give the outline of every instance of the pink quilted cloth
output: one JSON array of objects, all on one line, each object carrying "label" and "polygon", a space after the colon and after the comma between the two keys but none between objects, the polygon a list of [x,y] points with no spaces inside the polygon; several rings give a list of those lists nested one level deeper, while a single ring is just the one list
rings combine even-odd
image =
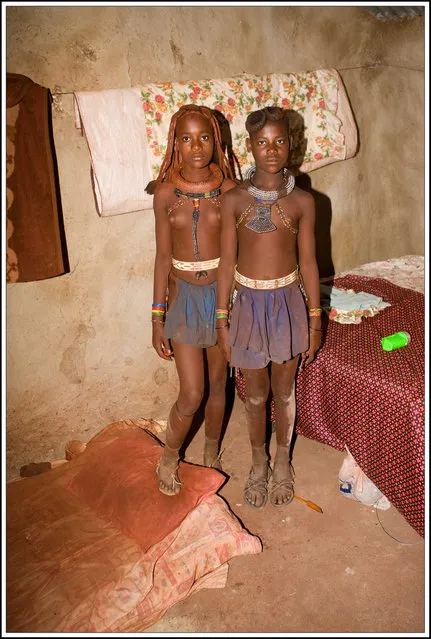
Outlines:
[{"label": "pink quilted cloth", "polygon": [[221,497],[215,494],[207,496],[170,532],[145,552],[136,541],[122,532],[116,524],[102,519],[67,489],[68,484],[84,467],[95,451],[105,449],[126,432],[137,432],[151,424],[146,420],[128,420],[109,425],[89,441],[83,453],[54,469],[35,476],[7,483],[6,559],[7,564],[6,603],[6,631],[16,633],[95,633],[143,631],[157,621],[169,607],[202,588],[221,588],[225,586],[228,572],[228,562],[238,555],[259,553],[263,550],[260,540],[246,531]]}]

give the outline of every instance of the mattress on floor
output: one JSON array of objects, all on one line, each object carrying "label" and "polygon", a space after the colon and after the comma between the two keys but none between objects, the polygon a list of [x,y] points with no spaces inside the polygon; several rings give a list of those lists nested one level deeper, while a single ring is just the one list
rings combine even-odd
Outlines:
[{"label": "mattress on floor", "polygon": [[[23,633],[30,632],[95,633],[133,630],[143,631],[161,618],[168,608],[202,588],[221,588],[226,585],[229,561],[235,556],[262,552],[261,540],[246,531],[221,497],[211,490],[202,492],[194,507],[160,540],[145,550],[130,524],[130,514],[120,510],[129,504],[127,497],[132,487],[135,505],[139,469],[133,468],[133,485],[119,473],[127,464],[120,464],[115,471],[106,470],[106,461],[114,462],[113,450],[123,437],[129,437],[151,427],[151,420],[127,420],[108,425],[81,448],[81,454],[39,475],[9,482],[6,487],[7,506],[6,531],[6,632]],[[94,481],[100,481],[102,471],[107,474],[102,513],[98,513],[90,499],[90,506],[77,496],[76,485],[81,477],[87,477],[93,463],[94,467]],[[106,517],[109,496],[116,516],[113,521]],[[214,470],[198,467],[197,471],[221,474]],[[154,466],[154,488],[159,495]],[[140,517],[145,516],[145,508],[141,504]],[[148,485],[142,491],[148,496]],[[168,500],[176,498],[161,496]]]}]

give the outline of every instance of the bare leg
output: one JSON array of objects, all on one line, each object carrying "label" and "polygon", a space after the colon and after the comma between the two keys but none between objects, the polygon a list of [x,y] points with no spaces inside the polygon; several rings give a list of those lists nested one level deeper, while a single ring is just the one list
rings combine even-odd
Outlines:
[{"label": "bare leg", "polygon": [[268,398],[270,386],[268,368],[262,369],[241,369],[245,379],[246,397],[245,406],[247,423],[252,451],[252,467],[244,491],[244,499],[251,506],[259,509],[264,507],[268,496],[267,487],[269,476],[269,464],[265,446],[266,434],[266,403]]},{"label": "bare leg", "polygon": [[213,467],[221,470],[221,464],[218,458],[221,432],[225,410],[226,396],[226,383],[227,371],[226,360],[217,345],[207,349],[207,354],[209,378],[209,395],[205,410],[205,436],[204,457],[203,462],[205,466]]},{"label": "bare leg", "polygon": [[159,490],[168,495],[174,495],[179,492],[181,485],[178,479],[177,474],[179,455],[179,450],[185,439],[190,428],[194,415],[198,409],[202,400],[204,387],[204,377],[203,352],[201,348],[188,345],[173,343],[173,347],[180,384],[178,399],[171,409],[169,416],[166,434],[166,444],[160,459],[157,471],[159,479]]},{"label": "bare leg", "polygon": [[294,482],[291,469],[290,450],[296,414],[295,376],[299,360],[299,356],[283,364],[272,364],[271,386],[274,397],[277,447],[272,476],[271,503],[276,506],[288,505],[294,497]]}]

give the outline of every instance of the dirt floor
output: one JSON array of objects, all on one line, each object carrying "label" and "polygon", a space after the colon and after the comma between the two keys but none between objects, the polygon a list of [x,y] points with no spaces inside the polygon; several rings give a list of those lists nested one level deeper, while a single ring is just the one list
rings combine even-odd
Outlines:
[{"label": "dirt floor", "polygon": [[[144,632],[156,636],[162,633],[243,633],[312,634],[329,633],[425,633],[428,627],[428,605],[424,602],[428,587],[425,556],[428,549],[427,544],[395,509],[379,511],[346,498],[338,490],[338,475],[345,453],[298,435],[294,444],[293,455],[297,495],[320,506],[324,514],[316,512],[296,499],[287,507],[275,508],[268,503],[263,511],[253,510],[243,502],[242,491],[250,468],[251,458],[243,402],[236,396],[222,446],[222,463],[228,479],[219,492],[249,532],[259,537],[263,546],[262,554],[235,557],[230,561],[227,585],[221,589],[204,589],[169,609],[162,619]],[[186,450],[186,460],[202,464],[203,428],[199,429]],[[77,438],[88,442],[85,432],[68,434],[67,440]],[[36,455],[21,462],[40,461],[47,458]],[[164,432],[159,437],[164,442]],[[60,447],[64,451],[65,440]],[[147,416],[136,414],[136,418]]]},{"label": "dirt floor", "polygon": [[[296,494],[321,506],[323,514],[316,512],[296,499],[285,508],[275,508],[268,503],[263,511],[255,511],[243,503],[242,492],[250,467],[250,455],[243,403],[236,397],[230,421],[223,440],[222,464],[229,477],[220,493],[248,531],[262,539],[263,553],[237,557],[230,561],[227,585],[222,589],[203,590],[174,606],[146,633],[293,633],[425,633],[425,576],[425,542],[393,507],[384,512],[343,497],[338,488],[338,473],[345,453],[300,436],[296,439],[293,452],[293,463],[296,475]],[[203,428],[197,433],[187,449],[186,460],[202,464]]]}]

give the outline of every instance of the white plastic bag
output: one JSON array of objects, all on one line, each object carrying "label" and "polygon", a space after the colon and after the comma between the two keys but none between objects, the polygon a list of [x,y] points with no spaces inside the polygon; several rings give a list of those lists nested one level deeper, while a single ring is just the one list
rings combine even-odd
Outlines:
[{"label": "white plastic bag", "polygon": [[347,453],[339,472],[339,491],[346,497],[360,502],[365,505],[372,506],[382,510],[387,510],[391,505],[389,501],[364,473],[356,462],[346,446]]}]

